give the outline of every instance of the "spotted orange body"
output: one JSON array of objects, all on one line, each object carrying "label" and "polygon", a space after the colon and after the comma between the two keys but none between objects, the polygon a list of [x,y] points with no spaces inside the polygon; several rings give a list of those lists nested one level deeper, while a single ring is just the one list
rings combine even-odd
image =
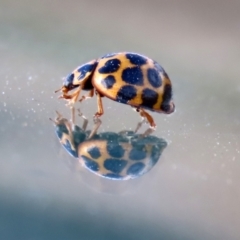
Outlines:
[{"label": "spotted orange body", "polygon": [[[97,96],[97,100],[98,110],[94,117],[100,117],[104,112],[101,98],[104,96],[115,101],[129,105],[136,109],[143,118],[147,120],[153,129],[156,125],[151,115],[144,110],[148,110],[161,113],[171,114],[175,110],[175,106],[172,100],[172,84],[165,70],[155,61],[145,56],[136,53],[124,52],[120,53],[116,53],[108,54],[96,60],[94,60],[82,65],[74,70],[65,80],[61,90],[63,94],[62,98],[67,99],[70,103],[74,103],[78,100],[81,90],[85,90],[89,91],[89,94],[80,98],[81,101],[94,95],[94,89]],[[68,92],[74,89],[76,89],[72,94]]]}]

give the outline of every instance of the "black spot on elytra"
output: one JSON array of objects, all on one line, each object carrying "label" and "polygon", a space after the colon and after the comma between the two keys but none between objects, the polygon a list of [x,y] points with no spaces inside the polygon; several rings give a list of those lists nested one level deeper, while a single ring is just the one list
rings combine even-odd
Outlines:
[{"label": "black spot on elytra", "polygon": [[110,156],[116,158],[121,158],[124,154],[125,151],[122,146],[115,142],[108,142],[107,147],[107,151]]},{"label": "black spot on elytra", "polygon": [[84,161],[86,167],[91,170],[94,171],[99,171],[99,167],[98,163],[97,163],[89,158],[83,155],[81,155],[81,157]]},{"label": "black spot on elytra", "polygon": [[141,68],[137,67],[132,67],[130,68],[131,67],[124,69],[122,73],[122,80],[129,84],[141,86],[143,85],[143,74],[141,70]]},{"label": "black spot on elytra", "polygon": [[88,148],[87,152],[89,153],[92,158],[96,159],[100,157],[101,155],[99,148],[95,146],[96,147],[92,147]]},{"label": "black spot on elytra", "polygon": [[147,88],[145,88],[142,92],[142,97],[141,95],[142,100],[142,104],[140,104],[144,107],[152,109],[155,104],[157,103],[158,97],[158,93],[151,89]]},{"label": "black spot on elytra", "polygon": [[112,57],[116,55],[116,53],[109,53],[107,54],[102,57],[101,58],[101,59],[108,58]]},{"label": "black spot on elytra", "polygon": [[146,158],[146,152],[144,148],[137,149],[139,148],[136,147],[132,149],[129,154],[129,158],[132,160],[144,160],[142,159]]},{"label": "black spot on elytra", "polygon": [[127,53],[126,56],[126,58],[130,60],[131,63],[139,66],[143,65],[147,63],[147,59],[144,57],[140,55],[132,53]]},{"label": "black spot on elytra", "polygon": [[106,159],[104,162],[104,167],[108,170],[114,173],[119,173],[124,169],[127,164],[127,161],[122,159]]},{"label": "black spot on elytra", "polygon": [[80,73],[79,78],[78,76],[78,80],[80,80],[84,78],[85,78],[85,77],[88,72],[92,72],[95,68],[97,64],[97,62],[96,62],[92,64],[85,64],[79,67],[77,71]]},{"label": "black spot on elytra", "polygon": [[167,84],[167,86],[166,84],[164,88],[163,99],[161,105],[161,109],[165,112],[169,112],[171,107],[170,104],[171,99],[172,101],[172,89],[171,85]]},{"label": "black spot on elytra", "polygon": [[103,67],[102,66],[99,70],[98,69],[99,73],[105,74],[112,73],[116,72],[119,68],[121,64],[121,61],[118,59],[110,59],[112,60],[108,60]]},{"label": "black spot on elytra", "polygon": [[73,86],[74,74],[72,73],[68,75],[65,80],[63,86],[67,88],[69,90],[71,90],[77,87],[78,86],[74,85]]},{"label": "black spot on elytra", "polygon": [[156,69],[160,72],[164,72],[164,69],[155,61],[154,60],[154,65]]},{"label": "black spot on elytra", "polygon": [[118,92],[117,94],[116,101],[123,103],[127,103],[130,100],[136,97],[137,93],[137,89],[134,86],[128,85],[121,87]]},{"label": "black spot on elytra", "polygon": [[128,168],[127,173],[129,175],[135,175],[135,176],[141,173],[145,166],[145,164],[141,162],[138,162],[132,165]]},{"label": "black spot on elytra", "polygon": [[116,81],[114,76],[110,75],[108,76],[104,79],[101,81],[101,84],[107,89],[111,89],[113,85],[114,85]]},{"label": "black spot on elytra", "polygon": [[162,80],[160,76],[158,71],[157,70],[153,68],[149,68],[147,71],[147,75],[149,82],[153,87],[157,88],[161,86],[162,84]]},{"label": "black spot on elytra", "polygon": [[160,72],[166,77],[168,78],[168,75],[167,74],[161,65],[160,65],[155,61],[154,60],[154,65],[156,69]]}]

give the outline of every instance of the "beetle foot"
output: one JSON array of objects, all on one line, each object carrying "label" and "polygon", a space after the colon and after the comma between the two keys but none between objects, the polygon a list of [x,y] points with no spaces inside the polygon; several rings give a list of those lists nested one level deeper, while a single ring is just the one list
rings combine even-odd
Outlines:
[{"label": "beetle foot", "polygon": [[93,118],[94,125],[95,124],[99,124],[100,123],[101,125],[102,121],[99,119],[101,118]]},{"label": "beetle foot", "polygon": [[78,113],[78,116],[82,118],[83,119],[83,123],[82,128],[85,132],[86,131],[88,123],[88,119],[86,118],[80,110],[81,109],[77,109]]},{"label": "beetle foot", "polygon": [[98,129],[102,123],[100,119],[98,118],[93,118],[94,124],[94,125],[91,132],[88,137],[88,139],[92,138],[97,132]]},{"label": "beetle foot", "polygon": [[86,96],[82,96],[79,100],[79,102],[81,102],[86,99]]},{"label": "beetle foot", "polygon": [[94,118],[98,118],[102,116],[102,113],[97,112],[96,114],[95,112]]},{"label": "beetle foot", "polygon": [[64,124],[70,124],[68,120],[61,115],[63,114],[60,114],[57,110],[56,113],[57,115],[55,119],[49,118],[49,120],[53,122],[55,125]]}]

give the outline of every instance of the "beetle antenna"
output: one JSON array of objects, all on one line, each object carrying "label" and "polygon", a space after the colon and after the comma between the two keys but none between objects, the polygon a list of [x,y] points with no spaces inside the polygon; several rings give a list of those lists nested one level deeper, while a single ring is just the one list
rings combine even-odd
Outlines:
[{"label": "beetle antenna", "polygon": [[54,93],[56,93],[62,90],[63,87],[62,87],[59,89],[54,91]]},{"label": "beetle antenna", "polygon": [[48,119],[51,121],[56,125],[57,125],[57,123],[54,119],[50,118]]}]

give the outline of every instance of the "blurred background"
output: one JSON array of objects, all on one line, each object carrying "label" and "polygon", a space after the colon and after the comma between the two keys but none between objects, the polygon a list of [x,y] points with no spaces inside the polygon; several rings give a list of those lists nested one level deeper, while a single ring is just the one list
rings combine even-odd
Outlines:
[{"label": "blurred background", "polygon": [[[240,67],[240,0],[220,1],[214,0],[208,1],[186,0],[176,1],[151,0],[147,1],[75,0],[64,1],[30,0],[13,1],[9,0],[0,0],[0,80],[1,84],[0,97],[0,239],[36,240],[47,239],[167,239],[187,240],[218,239],[228,240],[240,239],[240,187]],[[158,128],[154,135],[165,139],[169,144],[158,163],[150,172],[138,179],[127,181],[114,181],[102,179],[86,170],[74,166],[74,160],[63,150],[54,133],[54,127],[49,117],[55,118],[55,110],[60,111],[65,117],[70,117],[70,111],[54,92],[61,87],[63,78],[79,65],[108,53],[121,51],[128,51],[141,53],[158,61],[165,69],[172,81],[174,90],[174,100],[177,111],[169,116],[153,113]],[[100,131],[119,131],[125,129],[134,129],[140,117],[128,106],[104,99],[104,114]],[[90,120],[97,109],[96,97],[81,104],[81,110]]]}]

